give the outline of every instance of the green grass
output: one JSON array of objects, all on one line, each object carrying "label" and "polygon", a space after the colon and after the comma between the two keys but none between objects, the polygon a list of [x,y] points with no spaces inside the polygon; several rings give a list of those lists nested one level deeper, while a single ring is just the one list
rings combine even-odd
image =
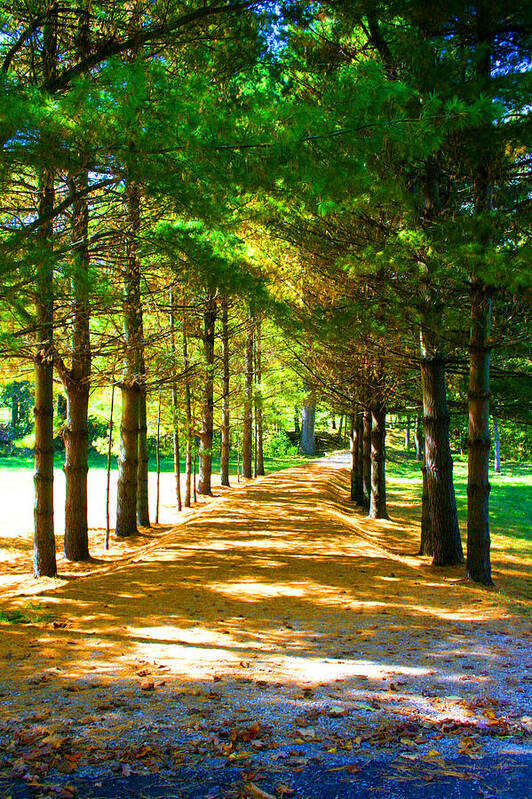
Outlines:
[{"label": "green grass", "polygon": [[[492,535],[502,535],[508,539],[506,551],[509,554],[524,555],[526,551],[530,552],[532,541],[532,464],[524,463],[507,462],[502,464],[500,474],[496,474],[490,468],[490,526]],[[420,464],[415,461],[411,453],[407,453],[391,446],[388,450],[387,476],[393,481],[400,485],[404,482],[414,491],[417,498],[421,499],[421,481]],[[459,520],[462,531],[466,530],[467,516],[467,459],[454,455],[454,480]]]},{"label": "green grass", "polygon": [[[293,456],[270,457],[264,457],[265,471],[268,473],[297,466],[314,459],[306,456],[292,455]],[[33,457],[14,455],[0,457],[0,469],[16,470],[20,469],[33,470],[34,466]],[[106,456],[95,453],[91,453],[89,457],[89,469],[105,469],[107,464]],[[161,472],[173,472],[174,468],[173,458],[164,456],[161,460]],[[55,468],[62,468],[64,464],[64,453],[55,453]],[[237,459],[234,455],[230,460],[230,474],[237,475]],[[213,461],[213,472],[219,472],[219,456],[214,456]],[[156,462],[155,457],[151,456],[149,462],[150,471],[156,472]],[[113,471],[117,470],[117,460],[113,456],[111,467]],[[186,469],[183,457],[180,462],[182,473]]]},{"label": "green grass", "polygon": [[53,615],[45,610],[39,604],[29,602],[23,609],[6,610],[6,611],[0,610],[0,622],[12,624],[27,624],[50,621],[53,619]]}]

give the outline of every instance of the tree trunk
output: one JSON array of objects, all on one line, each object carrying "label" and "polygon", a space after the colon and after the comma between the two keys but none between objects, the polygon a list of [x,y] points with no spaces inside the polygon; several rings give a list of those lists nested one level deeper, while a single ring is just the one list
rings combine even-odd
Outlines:
[{"label": "tree trunk", "polygon": [[371,487],[371,439],[372,417],[371,411],[365,409],[363,417],[363,506],[368,512],[370,507]]},{"label": "tree trunk", "polygon": [[305,388],[307,395],[302,405],[301,420],[301,429],[299,449],[299,454],[310,455],[315,455],[316,450],[315,439],[315,415],[316,405],[313,392],[306,387]]},{"label": "tree trunk", "polygon": [[140,268],[136,240],[140,225],[140,191],[134,182],[128,182],[126,188],[128,217],[127,222],[126,255],[123,279],[124,290],[123,307],[125,347],[123,377],[120,385],[122,397],[122,412],[120,432],[121,442],[118,461],[117,516],[115,532],[118,537],[127,537],[137,533],[137,498],[139,439],[139,412],[141,387],[140,380],[142,341],[143,336],[140,295]]},{"label": "tree trunk", "polygon": [[467,545],[467,573],[469,578],[484,585],[492,585],[490,556],[489,509],[489,458],[490,446],[489,423],[489,371],[490,349],[489,343],[491,312],[491,291],[480,283],[474,283],[471,290],[471,313],[469,390],[468,394],[469,414],[468,461],[468,482],[467,486],[468,506]]},{"label": "tree trunk", "polygon": [[350,446],[351,460],[350,483],[350,500],[356,502],[356,482],[358,462],[358,430],[356,424],[356,414],[352,413],[350,417]]},{"label": "tree trunk", "polygon": [[421,538],[419,554],[423,555],[434,556],[434,551],[431,523],[430,508],[428,488],[427,471],[425,463],[425,457],[423,452],[422,475],[422,499],[421,522]]},{"label": "tree trunk", "polygon": [[147,441],[147,400],[145,382],[144,357],[142,356],[141,361],[140,374],[141,384],[138,399],[138,453],[137,476],[137,525],[144,527],[150,527],[149,506],[149,461]]},{"label": "tree trunk", "polygon": [[161,390],[159,390],[157,419],[156,438],[156,508],[155,523],[158,524],[159,522],[160,488],[160,431],[161,409]]},{"label": "tree trunk", "polygon": [[416,419],[414,432],[415,454],[415,460],[419,462],[424,459],[424,449],[423,430],[422,419],[418,416]]},{"label": "tree trunk", "polygon": [[422,360],[421,367],[423,394],[425,449],[425,456],[430,520],[433,542],[433,565],[452,565],[463,561],[463,555],[458,522],[453,481],[453,464],[449,441],[449,417],[447,406],[445,379],[445,368],[443,358],[436,355],[431,358],[426,348],[422,346]]},{"label": "tree trunk", "polygon": [[[53,222],[42,221],[39,228],[38,239],[41,247],[36,268],[36,289],[35,300],[36,322],[35,385],[35,443],[34,456],[35,462],[34,481],[35,493],[34,516],[34,577],[55,576],[57,572],[54,527],[53,486],[54,472],[53,419],[53,340],[54,318],[53,253]],[[57,49],[56,28],[58,12],[53,12],[43,28],[43,47],[42,51],[43,75],[46,80],[52,78],[56,71]],[[47,220],[53,211],[55,195],[53,170],[44,170],[39,179],[39,220]]]},{"label": "tree trunk", "polygon": [[364,506],[364,495],[363,462],[364,432],[363,414],[358,413],[356,420],[356,432],[357,444],[356,463],[355,486],[355,501],[360,506]]},{"label": "tree trunk", "polygon": [[197,487],[196,483],[197,469],[197,457],[196,446],[194,443],[193,464],[193,499],[194,503],[197,503]]},{"label": "tree trunk", "polygon": [[256,476],[263,476],[265,473],[264,466],[263,443],[263,403],[261,391],[262,371],[261,329],[261,322],[258,318],[255,327],[255,378],[256,382],[255,411],[256,442],[255,451]]},{"label": "tree trunk", "polygon": [[66,477],[65,526],[64,547],[65,557],[72,561],[85,561],[89,559],[87,504],[88,450],[88,430],[87,425],[89,394],[88,383],[77,383],[69,385],[67,390],[68,406],[68,416],[64,431],[65,451],[65,461],[64,470]]},{"label": "tree trunk", "polygon": [[244,477],[248,478],[252,478],[252,445],[253,425],[252,420],[253,398],[253,324],[250,312],[248,319],[248,327],[246,335],[246,349],[245,366],[246,370],[242,440],[242,472]]},{"label": "tree trunk", "polygon": [[410,418],[407,414],[406,421],[405,433],[404,446],[405,450],[408,452],[410,448]]},{"label": "tree trunk", "polygon": [[376,519],[388,519],[386,500],[385,461],[385,431],[386,410],[383,403],[379,403],[372,410],[371,443],[371,485],[369,517]]},{"label": "tree trunk", "polygon": [[222,313],[222,349],[223,371],[222,410],[221,446],[220,463],[220,475],[221,485],[230,487],[229,470],[230,440],[230,410],[229,403],[230,381],[230,365],[229,344],[228,321],[228,302],[227,298],[223,298],[221,305]]},{"label": "tree trunk", "polygon": [[205,364],[205,370],[204,391],[202,409],[202,426],[200,434],[199,461],[199,471],[198,492],[203,495],[212,495],[211,481],[212,473],[212,453],[214,409],[214,361],[215,325],[217,310],[215,295],[207,295],[204,313],[203,341]]},{"label": "tree trunk", "polygon": [[118,459],[117,506],[117,515],[115,533],[118,537],[122,538],[137,534],[137,482],[138,460],[138,428],[139,406],[139,387],[136,382],[130,385],[123,383],[120,385],[122,398],[122,407],[120,433],[120,449]]},{"label": "tree trunk", "polygon": [[342,433],[344,421],[344,415],[341,415],[340,417],[338,431],[338,442],[341,443],[342,437]]},{"label": "tree trunk", "polygon": [[[173,436],[174,471],[177,509],[180,513],[182,509],[182,504],[180,472],[180,451],[179,428],[178,401],[178,390],[176,376],[175,373],[172,382],[172,414]],[[175,372],[177,368],[177,363],[175,331],[175,302],[173,288],[170,293],[170,318],[171,340],[172,369]]]},{"label": "tree trunk", "polygon": [[113,376],[113,380],[111,398],[111,402],[109,422],[109,433],[107,457],[106,472],[106,524],[105,545],[105,549],[108,550],[110,541],[110,489],[111,467],[111,462],[113,439],[113,422],[114,404],[115,388],[114,373]]},{"label": "tree trunk", "polygon": [[497,420],[494,416],[493,420],[494,434],[494,470],[497,474],[501,472],[500,447],[500,443],[498,425]]},{"label": "tree trunk", "polygon": [[91,365],[89,288],[88,207],[85,196],[79,196],[88,186],[88,168],[84,166],[78,179],[71,178],[69,183],[72,193],[78,195],[73,205],[72,220],[72,233],[74,261],[72,277],[73,307],[72,361],[70,369],[60,368],[60,373],[67,396],[67,419],[64,431],[66,492],[64,550],[66,558],[72,561],[84,561],[89,559],[87,507],[88,445],[88,411]]},{"label": "tree trunk", "polygon": [[190,381],[188,353],[188,336],[186,312],[186,296],[183,296],[183,363],[185,378],[185,402],[186,424],[186,442],[185,485],[185,507],[191,508],[191,494],[193,447],[192,442],[192,405]]},{"label": "tree trunk", "polygon": [[[69,189],[75,198],[72,208],[71,236],[73,248],[72,292],[73,296],[72,345],[71,369],[60,368],[60,373],[67,396],[67,418],[64,432],[66,493],[64,550],[66,558],[72,561],[85,561],[89,559],[87,503],[88,449],[88,412],[91,364],[89,277],[90,262],[88,240],[89,211],[86,193],[89,182],[88,157],[83,153],[81,170],[77,176],[69,176]],[[80,12],[77,42],[80,57],[85,57],[90,49],[90,23],[87,5],[83,3]]]}]

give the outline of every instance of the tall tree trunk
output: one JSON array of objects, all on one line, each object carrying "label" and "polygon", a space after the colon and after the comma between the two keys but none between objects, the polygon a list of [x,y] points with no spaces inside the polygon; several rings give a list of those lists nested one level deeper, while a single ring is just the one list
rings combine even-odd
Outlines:
[{"label": "tall tree trunk", "polygon": [[385,463],[386,458],[385,451],[385,429],[386,411],[384,403],[379,403],[372,408],[371,445],[371,487],[369,517],[376,519],[388,519],[386,500]]},{"label": "tall tree trunk", "polygon": [[[83,154],[79,175],[69,177],[69,189],[75,198],[72,208],[72,221],[71,232],[73,247],[73,268],[72,277],[73,309],[72,361],[70,370],[59,369],[67,397],[67,419],[64,431],[66,493],[64,550],[66,558],[73,561],[84,561],[89,559],[87,503],[88,451],[88,411],[91,364],[90,319],[89,288],[90,284],[89,273],[90,263],[88,241],[89,210],[86,192],[89,181],[88,156]],[[77,43],[78,54],[82,59],[90,53],[90,22],[88,6],[85,0],[79,12]]]},{"label": "tall tree trunk", "polygon": [[410,448],[410,418],[407,414],[406,419],[405,433],[404,446],[405,450],[408,452]]},{"label": "tall tree trunk", "polygon": [[499,474],[501,470],[500,447],[500,443],[498,425],[497,420],[494,416],[493,420],[494,432],[494,471]]},{"label": "tall tree trunk", "polygon": [[365,409],[363,417],[363,506],[368,512],[370,507],[371,487],[371,439],[372,417],[371,411]]},{"label": "tall tree trunk", "polygon": [[215,327],[217,308],[215,296],[212,294],[207,296],[204,313],[203,338],[205,365],[205,372],[204,391],[202,409],[202,426],[200,434],[199,461],[199,471],[198,492],[203,495],[212,495],[211,483],[212,471],[212,454],[214,410],[214,361]]},{"label": "tall tree trunk", "polygon": [[[489,462],[490,446],[489,423],[490,374],[490,340],[492,289],[474,272],[470,277],[471,318],[469,352],[469,385],[468,394],[469,416],[468,443],[468,482],[467,486],[468,506],[467,539],[467,574],[470,579],[485,585],[492,585],[490,554],[489,509]],[[490,231],[491,227],[489,216],[493,207],[493,164],[497,139],[494,134],[479,153],[479,159],[473,171],[474,199],[480,234],[478,243],[488,258],[493,248]],[[489,89],[492,78],[492,66],[494,37],[493,20],[489,7],[480,4],[475,20],[476,26],[476,40],[479,56],[475,63],[476,76],[480,86]]]},{"label": "tall tree trunk", "polygon": [[256,443],[255,450],[256,476],[263,476],[265,473],[264,466],[263,443],[263,402],[261,390],[262,374],[261,323],[260,318],[258,318],[255,327],[255,375],[256,383],[255,406]]},{"label": "tall tree trunk", "polygon": [[490,556],[489,509],[489,457],[490,445],[489,422],[489,370],[490,348],[489,343],[491,312],[491,291],[483,285],[476,283],[471,287],[471,314],[469,390],[468,394],[469,412],[468,465],[468,482],[467,486],[468,506],[467,545],[467,574],[472,580],[487,585],[492,585]]},{"label": "tall tree trunk", "polygon": [[356,481],[358,462],[358,440],[357,438],[358,432],[356,424],[356,414],[353,412],[350,416],[350,449],[351,459],[350,482],[350,500],[356,502]]},{"label": "tall tree trunk", "polygon": [[111,462],[113,439],[113,420],[114,408],[115,386],[114,372],[113,374],[113,379],[111,397],[111,402],[109,422],[109,432],[106,469],[106,524],[105,545],[105,549],[108,550],[110,541],[110,489],[111,467]]},{"label": "tall tree trunk", "polygon": [[316,404],[314,394],[309,388],[305,386],[306,396],[302,404],[301,419],[301,428],[299,450],[299,454],[310,455],[315,455],[316,450],[315,439],[315,416]]},{"label": "tall tree trunk", "polygon": [[[54,474],[53,413],[53,327],[54,323],[53,296],[53,273],[52,252],[44,250],[46,246],[51,247],[53,232],[52,223],[45,222],[41,226],[39,236],[42,246],[37,267],[37,289],[35,299],[37,322],[37,347],[35,359],[35,471],[34,475],[35,495],[34,520],[34,577],[55,576],[57,572],[54,530],[53,486]],[[54,203],[54,182],[53,173],[45,171],[40,181],[39,218],[43,218],[51,213]]]},{"label": "tall tree trunk", "polygon": [[458,522],[453,481],[453,465],[449,440],[449,416],[447,406],[445,378],[445,367],[443,358],[422,344],[422,357],[421,366],[424,416],[425,456],[430,519],[433,542],[433,565],[452,565],[463,561],[463,554]]},{"label": "tall tree trunk", "polygon": [[66,493],[64,550],[66,558],[73,561],[89,560],[87,504],[88,452],[88,412],[91,364],[90,319],[89,292],[88,205],[85,195],[79,195],[88,187],[88,169],[85,162],[78,178],[69,180],[71,192],[78,196],[73,205],[72,222],[72,237],[74,244],[74,259],[72,279],[73,302],[72,341],[71,369],[60,368],[60,373],[67,396],[67,421],[64,429]]},{"label": "tall tree trunk", "polygon": [[414,432],[415,454],[415,460],[419,462],[424,459],[424,447],[423,426],[421,417],[417,416],[416,419]]},{"label": "tall tree trunk", "polygon": [[150,527],[149,506],[149,460],[147,440],[147,398],[145,380],[144,356],[140,360],[140,387],[138,399],[138,453],[137,476],[137,525],[144,527]]},{"label": "tall tree trunk", "polygon": [[[449,437],[449,414],[447,404],[445,369],[440,332],[442,325],[442,302],[432,278],[432,266],[429,260],[421,263],[420,290],[421,327],[420,336],[421,373],[423,398],[423,418],[425,441],[425,460],[430,519],[433,544],[433,565],[454,565],[463,561],[463,554],[458,521],[453,481],[453,466]],[[441,211],[440,190],[440,167],[435,157],[428,157],[423,177],[424,215],[427,224],[431,226]]]},{"label": "tall tree trunk", "polygon": [[177,381],[175,373],[177,369],[177,355],[175,333],[175,301],[174,290],[171,288],[170,299],[170,316],[171,346],[172,370],[174,374],[172,381],[172,415],[173,437],[174,471],[177,509],[180,513],[182,509],[181,481],[180,458],[179,420],[178,407],[178,392]]},{"label": "tall tree trunk", "polygon": [[194,503],[197,503],[197,486],[196,482],[197,470],[197,454],[196,445],[194,442],[193,463],[193,497]]},{"label": "tall tree trunk", "polygon": [[159,522],[160,488],[160,432],[161,410],[161,390],[159,390],[157,419],[156,438],[156,508],[155,523],[158,524]]},{"label": "tall tree trunk", "polygon": [[122,397],[122,411],[120,433],[121,442],[118,460],[117,511],[115,534],[119,537],[127,537],[137,533],[137,507],[139,412],[141,387],[139,370],[142,365],[139,356],[142,346],[143,337],[140,292],[140,267],[137,251],[136,237],[140,226],[140,195],[138,187],[134,182],[128,182],[126,188],[127,210],[127,226],[126,255],[123,279],[124,290],[123,307],[125,349],[123,375],[120,386]]},{"label": "tall tree trunk", "polygon": [[[50,221],[55,199],[53,171],[44,169],[39,179],[39,204],[38,213],[40,224],[38,236],[40,248],[36,270],[36,287],[35,302],[37,335],[35,361],[35,463],[34,480],[35,494],[34,517],[34,577],[55,576],[57,572],[54,530],[53,487],[54,471],[53,418],[53,346],[54,316],[53,255],[53,223]],[[43,28],[43,47],[42,51],[43,73],[45,80],[51,79],[56,72],[57,50],[56,28],[57,24],[57,12],[53,12]]]},{"label": "tall tree trunk", "polygon": [[245,370],[246,368],[242,439],[242,472],[244,477],[248,478],[252,478],[252,445],[253,425],[252,421],[253,397],[253,322],[251,314],[249,312],[248,321],[248,326],[246,337]]},{"label": "tall tree trunk", "polygon": [[229,403],[230,381],[230,364],[229,343],[228,320],[228,302],[227,298],[223,298],[221,303],[222,317],[222,348],[223,370],[222,411],[221,445],[220,466],[220,475],[221,485],[230,487],[229,470],[230,440],[230,410]]},{"label": "tall tree trunk", "polygon": [[64,547],[65,557],[72,561],[85,561],[89,559],[87,503],[88,455],[88,428],[87,424],[89,395],[89,383],[81,383],[67,384],[68,417],[64,431],[65,451],[65,461],[64,470],[66,478],[65,525]]},{"label": "tall tree trunk", "polygon": [[192,403],[190,381],[188,353],[188,336],[186,306],[186,295],[183,299],[183,364],[185,379],[185,406],[186,422],[185,487],[185,507],[190,508],[191,504],[192,461],[193,457],[192,424]]},{"label": "tall tree trunk", "polygon": [[356,462],[355,485],[355,501],[360,506],[364,506],[364,480],[363,473],[364,469],[363,462],[364,432],[363,414],[358,412],[356,419],[356,437],[357,443]]},{"label": "tall tree trunk", "polygon": [[421,468],[422,474],[422,498],[421,521],[421,538],[419,554],[433,556],[434,552],[432,531],[431,524],[430,508],[428,488],[427,472],[425,460],[425,449],[422,431],[419,434],[419,442],[422,448],[422,464]]}]

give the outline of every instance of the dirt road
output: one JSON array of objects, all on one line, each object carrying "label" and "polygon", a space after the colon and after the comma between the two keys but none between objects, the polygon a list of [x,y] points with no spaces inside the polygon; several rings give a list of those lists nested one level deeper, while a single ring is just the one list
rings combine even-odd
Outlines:
[{"label": "dirt road", "polygon": [[462,568],[435,570],[415,553],[418,529],[404,493],[390,496],[391,522],[370,522],[346,500],[348,475],[341,461],[330,461],[277,473],[234,490],[128,557],[84,577],[38,584],[30,610],[27,596],[10,599],[8,610],[34,614],[34,624],[0,624],[1,768],[0,796],[181,796],[185,797],[288,796],[312,797],[385,796],[525,796],[532,774],[531,620],[510,597],[466,583]]}]

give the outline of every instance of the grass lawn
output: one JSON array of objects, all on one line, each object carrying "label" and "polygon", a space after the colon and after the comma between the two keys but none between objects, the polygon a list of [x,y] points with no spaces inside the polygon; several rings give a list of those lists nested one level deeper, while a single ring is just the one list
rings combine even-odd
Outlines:
[{"label": "grass lawn", "polygon": [[[265,472],[269,473],[303,464],[314,458],[298,455],[271,457],[264,456]],[[0,470],[29,470],[33,471],[34,465],[33,457],[23,456],[0,456]],[[106,469],[106,456],[95,453],[91,453],[89,457],[89,469]],[[174,468],[173,457],[161,457],[161,473],[173,472]],[[62,468],[64,464],[64,453],[55,453],[55,468]],[[230,474],[237,475],[237,456],[233,454],[230,460]],[[213,474],[219,473],[219,467],[220,461],[219,456],[213,456]],[[156,472],[156,457],[152,455],[149,462],[149,468],[151,472]],[[113,471],[117,470],[117,459],[113,456],[111,467]],[[185,472],[185,460],[180,458],[181,472]]]}]

